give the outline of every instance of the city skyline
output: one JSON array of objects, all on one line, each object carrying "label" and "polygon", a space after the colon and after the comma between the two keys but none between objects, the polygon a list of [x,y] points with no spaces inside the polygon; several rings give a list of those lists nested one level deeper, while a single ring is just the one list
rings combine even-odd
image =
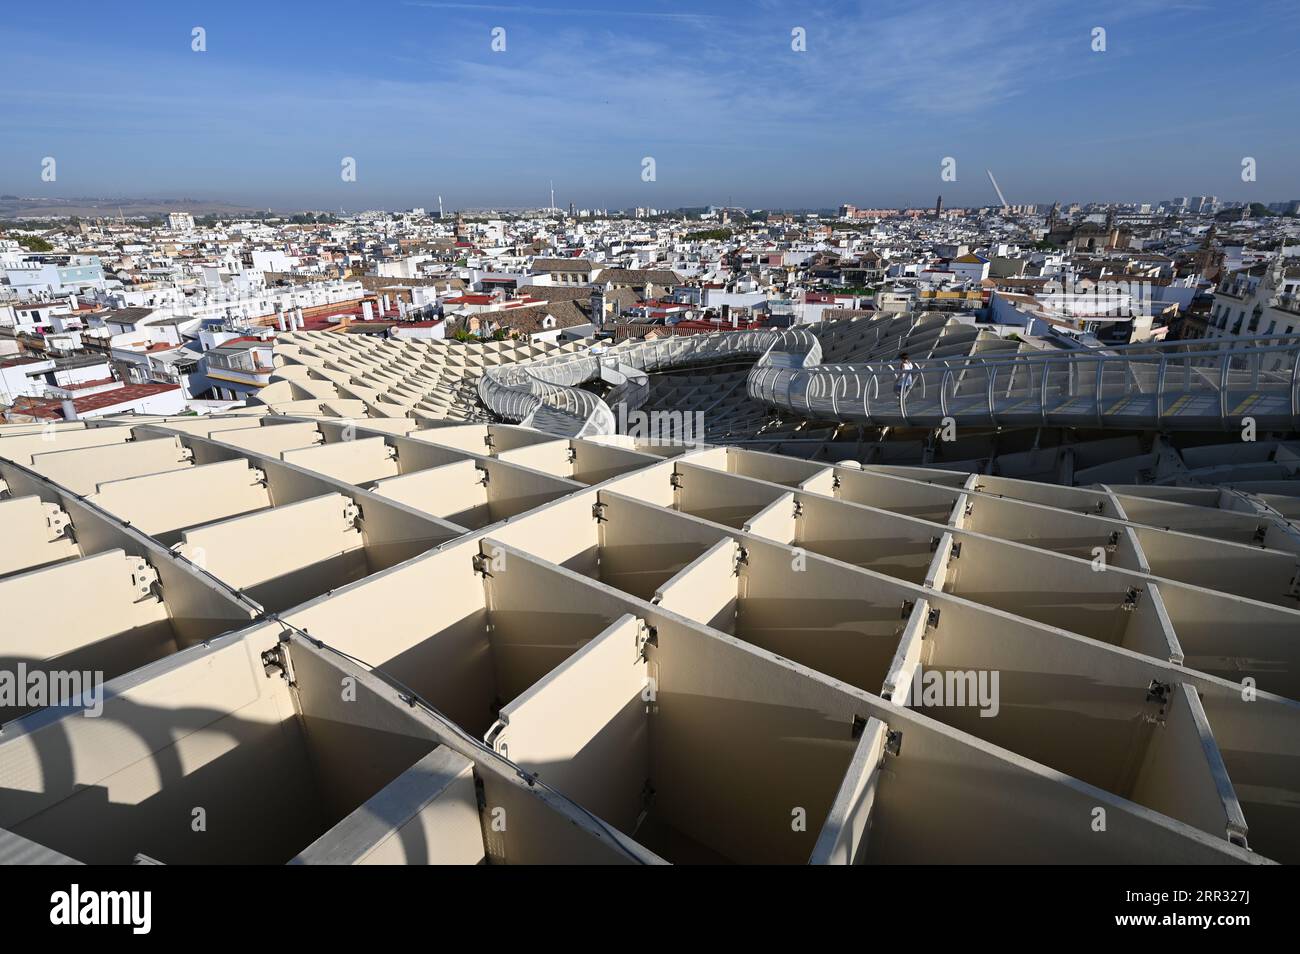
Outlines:
[{"label": "city skyline", "polygon": [[[0,159],[0,192],[25,196],[187,195],[260,208],[368,209],[434,206],[440,193],[447,209],[545,207],[553,180],[557,206],[670,208],[723,204],[752,208],[828,208],[845,202],[878,207],[929,206],[940,192],[949,206],[985,206],[996,201],[984,171],[991,167],[1013,205],[1056,201],[1155,202],[1172,195],[1215,194],[1228,201],[1286,201],[1300,194],[1300,134],[1282,121],[1292,111],[1298,81],[1274,77],[1297,24],[1297,11],[1269,1],[1227,11],[1204,4],[1143,2],[1074,9],[1058,2],[1038,5],[1028,17],[1011,4],[947,5],[632,4],[611,10],[579,5],[392,2],[364,21],[327,2],[309,22],[292,10],[260,9],[256,30],[235,10],[177,11],[153,2],[139,24],[118,23],[96,4],[74,4],[56,27],[36,7],[9,11],[9,130]],[[1231,57],[1232,73],[1197,67]],[[941,178],[943,159],[955,159],[955,181]],[[1255,181],[1241,180],[1246,158],[1255,160]],[[42,180],[47,157],[56,161],[55,181]],[[52,43],[62,51],[58,70],[48,66]],[[355,160],[355,181],[340,175],[347,158]]]}]

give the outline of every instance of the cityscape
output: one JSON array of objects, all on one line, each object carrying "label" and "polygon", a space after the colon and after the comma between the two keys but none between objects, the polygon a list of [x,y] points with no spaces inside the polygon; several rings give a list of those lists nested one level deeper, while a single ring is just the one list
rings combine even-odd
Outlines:
[{"label": "cityscape", "polygon": [[[1099,139],[1088,170],[1026,161],[1012,120],[1076,90],[1083,118],[1110,83],[1157,89],[1159,43],[1276,42],[1259,23],[1141,2],[1008,26],[1005,57],[1038,35],[1044,50],[1023,54],[1053,90],[1035,92],[1019,60],[994,70],[981,24],[951,54],[987,58],[980,74],[946,60],[912,87],[863,81],[880,127],[864,172],[787,110],[848,127],[846,87],[809,62],[878,21],[881,63],[925,73],[931,53],[913,32],[967,8],[763,5],[735,30],[790,78],[764,93],[748,62],[697,74],[737,6],[492,4],[396,3],[384,16],[446,29],[434,81],[456,60],[468,112],[449,124],[438,96],[403,124],[388,101],[343,132],[362,95],[417,96],[418,76],[392,76],[408,45],[374,46],[362,11],[354,51],[376,62],[318,78],[323,91],[360,69],[337,117],[276,111],[310,85],[281,63],[264,105],[217,103],[189,146],[150,125],[134,148],[119,140],[156,109],[164,132],[176,99],[229,77],[224,23],[162,9],[122,43],[168,43],[146,89],[12,117],[0,178],[0,863],[34,865],[675,864],[1268,866],[1300,861],[1300,166],[1295,165],[1294,82],[1279,83],[1237,151],[1225,125],[1213,150],[1183,142],[1164,173]],[[572,79],[608,72],[608,86],[573,86],[541,39],[582,47],[609,40]],[[71,886],[48,913],[52,924],[103,924]],[[727,82],[772,103],[745,127]],[[293,50],[343,42],[335,25],[306,25]],[[1217,891],[1206,925],[1251,923]],[[1166,144],[1186,103],[1142,120]],[[1153,895],[1129,891],[1103,912],[1152,911]],[[648,95],[643,146],[621,112]],[[301,165],[286,165],[273,135],[302,138]],[[259,39],[248,39],[249,70],[273,70]],[[191,56],[211,75],[167,83]],[[102,164],[76,152],[81,136],[101,144]],[[1156,98],[1110,107],[1159,113]],[[450,155],[422,172],[422,148]],[[663,90],[642,68],[664,61]],[[264,149],[266,177],[244,163]]]}]

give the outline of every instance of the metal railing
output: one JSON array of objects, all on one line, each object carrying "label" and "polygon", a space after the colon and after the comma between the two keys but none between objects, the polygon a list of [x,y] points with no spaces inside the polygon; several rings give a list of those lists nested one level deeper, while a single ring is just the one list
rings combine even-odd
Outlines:
[{"label": "metal railing", "polygon": [[[602,368],[615,371],[621,366],[645,372],[744,358],[757,358],[759,362],[814,363],[820,360],[820,342],[809,331],[794,329],[711,333],[624,343],[602,352],[547,358],[528,363],[486,368],[479,381],[478,393],[485,406],[505,420],[532,423],[542,406],[567,418],[566,432],[585,434],[607,434],[616,432],[616,415],[607,402],[579,386],[602,378]],[[631,386],[622,391],[617,388],[608,395],[630,410],[643,404],[649,388]]]},{"label": "metal railing", "polygon": [[748,383],[752,398],[808,418],[902,426],[939,426],[946,419],[977,426],[1048,425],[1171,429],[1236,429],[1249,417],[1261,428],[1300,428],[1300,338],[1225,339],[1045,352],[1026,352],[916,361],[907,378],[896,361],[799,369],[754,368]]},{"label": "metal railing", "polygon": [[[746,388],[753,399],[787,412],[815,420],[934,427],[948,419],[975,426],[1040,425],[1173,429],[1236,429],[1249,417],[1262,429],[1300,428],[1300,335],[1149,343],[1125,346],[983,354],[916,360],[905,376],[896,359],[850,364],[821,364],[821,341],[805,329],[715,333],[628,343],[599,354],[568,356],[486,370],[477,387],[485,406],[504,419],[527,422],[544,406],[570,420],[571,433],[612,433],[617,421],[609,403],[578,386],[602,378],[601,369],[623,366],[650,372],[756,357]],[[894,355],[912,339],[910,333],[883,340],[878,332],[875,347]],[[616,387],[608,396],[615,406],[646,398],[638,389]],[[910,331],[920,335],[929,330],[916,321]]]}]

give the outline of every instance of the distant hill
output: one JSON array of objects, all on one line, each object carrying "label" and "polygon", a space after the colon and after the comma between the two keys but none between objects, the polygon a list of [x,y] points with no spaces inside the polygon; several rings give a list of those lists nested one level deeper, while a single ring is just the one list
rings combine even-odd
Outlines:
[{"label": "distant hill", "polygon": [[258,210],[217,200],[200,200],[185,198],[122,198],[80,197],[67,198],[45,197],[23,197],[8,194],[0,196],[0,219],[81,217],[86,218],[116,218],[120,214],[127,218],[164,215],[168,212],[179,211],[190,212],[196,216],[210,214],[234,215],[245,214]]}]

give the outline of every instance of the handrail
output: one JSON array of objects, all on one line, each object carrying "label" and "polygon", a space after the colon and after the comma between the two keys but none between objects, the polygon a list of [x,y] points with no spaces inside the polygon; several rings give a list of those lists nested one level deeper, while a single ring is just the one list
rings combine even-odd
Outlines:
[{"label": "handrail", "polygon": [[[607,402],[580,386],[601,378],[601,371],[625,367],[648,373],[735,358],[755,358],[746,386],[751,398],[788,413],[816,420],[933,426],[950,416],[977,426],[1045,425],[1089,422],[1099,427],[1232,427],[1233,394],[1252,398],[1250,415],[1262,426],[1300,428],[1300,335],[1202,340],[914,359],[911,375],[922,384],[895,402],[879,403],[879,377],[899,375],[897,359],[877,359],[855,364],[821,364],[821,340],[805,329],[768,329],[621,342],[601,354],[571,354],[485,369],[477,388],[485,407],[506,420],[529,421],[543,405],[569,418],[575,433],[608,433],[616,425],[609,404],[639,407],[649,393],[646,385],[616,384]],[[1181,384],[1170,382],[1171,357],[1184,366]],[[983,401],[971,406],[969,390],[983,383]],[[939,378],[938,394],[929,395],[929,376]],[[1250,356],[1240,372],[1234,371],[1234,359]],[[932,331],[914,320],[911,331]]]}]

